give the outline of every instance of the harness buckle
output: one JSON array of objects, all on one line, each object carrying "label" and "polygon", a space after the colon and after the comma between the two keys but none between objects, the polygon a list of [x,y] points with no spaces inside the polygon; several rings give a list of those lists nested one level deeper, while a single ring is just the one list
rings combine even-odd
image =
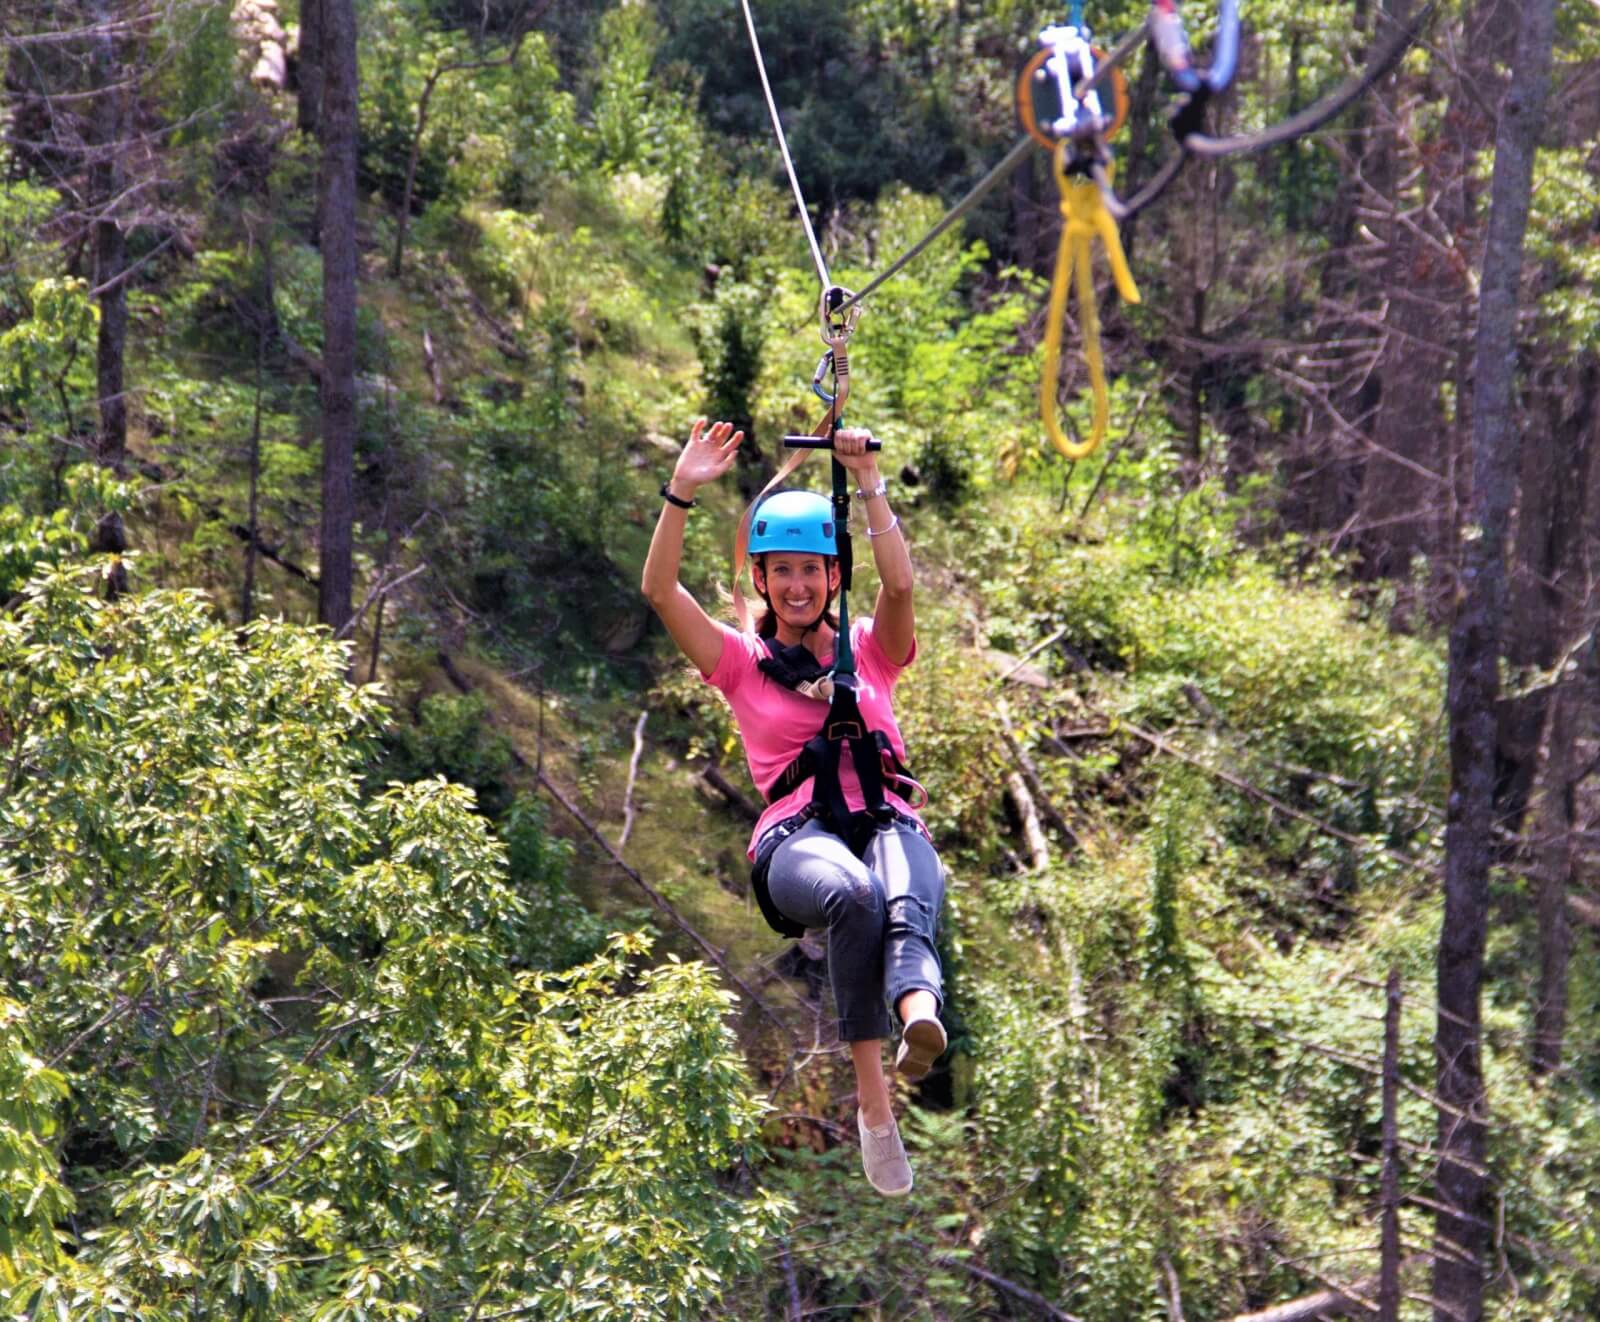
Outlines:
[{"label": "harness buckle", "polygon": [[829,722],[825,728],[825,738],[831,742],[846,740],[859,740],[865,737],[865,729],[860,721],[847,718]]}]

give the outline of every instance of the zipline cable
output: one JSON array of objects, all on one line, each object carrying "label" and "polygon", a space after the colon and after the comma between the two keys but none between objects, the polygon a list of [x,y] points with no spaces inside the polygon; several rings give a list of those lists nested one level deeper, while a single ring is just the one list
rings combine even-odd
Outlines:
[{"label": "zipline cable", "polygon": [[812,226],[806,202],[797,176],[768,77],[749,1],[741,0],[741,6],[770,116],[819,279],[824,290],[828,289],[832,282]]},{"label": "zipline cable", "polygon": [[865,298],[917,257],[934,241],[975,206],[989,192],[1009,175],[1028,155],[1033,145],[1030,137],[1024,136],[1018,140],[1003,159],[995,166],[922,237],[888,267],[840,306],[840,311],[846,310]]}]

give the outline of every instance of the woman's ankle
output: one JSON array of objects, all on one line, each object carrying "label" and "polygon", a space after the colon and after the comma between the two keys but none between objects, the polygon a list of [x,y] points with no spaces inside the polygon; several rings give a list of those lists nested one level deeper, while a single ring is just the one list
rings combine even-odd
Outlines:
[{"label": "woman's ankle", "polygon": [[916,988],[903,994],[896,1003],[896,1010],[902,1024],[918,1018],[938,1018],[939,1001],[933,992],[926,989]]},{"label": "woman's ankle", "polygon": [[892,1097],[882,1065],[882,1040],[852,1041],[849,1045],[857,1088],[858,1105],[868,1126],[875,1129],[892,1119]]},{"label": "woman's ankle", "polygon": [[894,1120],[892,1104],[887,1092],[877,1095],[872,1095],[858,1090],[858,1106],[864,1122],[870,1128],[876,1129]]}]

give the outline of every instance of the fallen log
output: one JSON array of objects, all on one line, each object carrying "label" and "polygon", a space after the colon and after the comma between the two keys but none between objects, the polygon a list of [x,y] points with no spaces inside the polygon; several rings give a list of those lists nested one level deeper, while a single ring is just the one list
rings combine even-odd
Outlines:
[{"label": "fallen log", "polygon": [[737,787],[731,783],[715,764],[708,764],[701,773],[703,780],[713,788],[738,812],[752,822],[758,820],[761,814],[761,808]]}]

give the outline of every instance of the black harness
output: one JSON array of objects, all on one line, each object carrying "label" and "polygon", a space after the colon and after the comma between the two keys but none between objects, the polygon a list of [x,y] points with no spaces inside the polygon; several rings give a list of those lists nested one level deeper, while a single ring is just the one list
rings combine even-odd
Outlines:
[{"label": "black harness", "polygon": [[[812,819],[818,819],[860,858],[877,830],[893,821],[897,810],[885,799],[886,784],[895,783],[921,789],[896,753],[886,731],[868,729],[857,699],[857,676],[852,669],[832,672],[832,691],[821,725],[794,760],[762,792],[769,804],[793,792],[809,778],[814,782],[811,802],[798,814],[773,827],[765,837],[752,874],[753,890],[765,920],[779,934],[798,939],[806,930],[778,910],[768,889],[768,869],[777,845]],[[804,692],[829,679],[829,674],[802,643],[784,648],[773,638],[764,639],[768,654],[757,663],[762,672],[791,691]],[[860,784],[864,805],[861,810],[850,810],[838,774],[846,747]]]},{"label": "black harness", "polygon": [[[875,829],[893,819],[894,807],[885,800],[886,782],[915,782],[908,768],[900,761],[885,730],[868,730],[857,699],[857,676],[853,673],[834,673],[828,708],[818,732],[807,741],[801,752],[763,792],[768,804],[791,793],[807,779],[813,779],[812,811],[859,856]],[[759,668],[776,682],[795,691],[828,675],[804,644],[784,648],[773,637],[765,640],[769,655],[758,662]],[[864,808],[851,811],[840,783],[839,769],[846,747],[862,790]]]}]

